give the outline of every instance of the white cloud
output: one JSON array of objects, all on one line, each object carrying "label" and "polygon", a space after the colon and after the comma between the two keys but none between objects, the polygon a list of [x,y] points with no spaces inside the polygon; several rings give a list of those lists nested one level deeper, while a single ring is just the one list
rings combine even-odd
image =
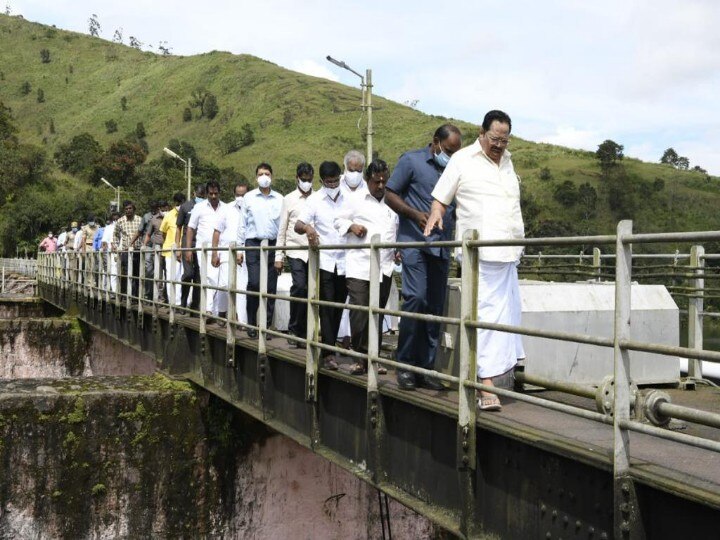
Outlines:
[{"label": "white cloud", "polygon": [[595,130],[586,130],[578,129],[572,126],[558,126],[553,133],[542,135],[537,138],[538,142],[544,142],[557,145],[574,148],[578,148],[588,150],[595,150],[600,142],[602,142],[600,134]]},{"label": "white cloud", "polygon": [[328,79],[335,82],[339,81],[339,77],[325,66],[313,60],[305,59],[293,63],[290,67],[292,70],[312,76]]}]

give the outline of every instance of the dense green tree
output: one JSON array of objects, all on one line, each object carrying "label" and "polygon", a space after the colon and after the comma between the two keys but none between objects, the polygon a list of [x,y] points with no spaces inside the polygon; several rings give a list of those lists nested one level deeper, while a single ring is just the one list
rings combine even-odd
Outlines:
[{"label": "dense green tree", "polygon": [[17,130],[11,114],[11,109],[7,107],[0,101],[0,141],[11,139],[15,139],[15,134]]},{"label": "dense green tree", "polygon": [[539,179],[545,181],[549,181],[553,179],[553,176],[549,168],[545,167],[544,167],[540,169],[539,175]]},{"label": "dense green tree", "polygon": [[689,160],[687,157],[681,156],[677,158],[676,168],[679,170],[688,170],[689,168]]},{"label": "dense green tree", "polygon": [[202,110],[202,115],[209,119],[213,119],[218,113],[219,109],[216,96],[213,94],[208,92],[207,96],[203,103]]},{"label": "dense green tree", "polygon": [[677,152],[672,148],[667,148],[660,159],[660,163],[665,164],[669,164],[675,166],[677,162],[678,156]]},{"label": "dense green tree", "polygon": [[61,169],[61,170],[80,177],[86,180],[90,180],[94,174],[95,168],[103,154],[103,148],[89,133],[85,132],[72,138],[70,142],[66,144],[60,144],[54,155],[54,159]]},{"label": "dense green tree", "polygon": [[43,89],[38,89],[37,92],[37,102],[39,103],[43,103],[45,102],[45,98]]},{"label": "dense green tree", "polygon": [[127,109],[127,98],[126,96],[122,96],[120,100],[121,108],[121,110],[126,111]]},{"label": "dense green tree", "polygon": [[606,140],[598,146],[598,150],[595,153],[600,165],[601,169],[604,173],[616,166],[618,161],[622,160],[624,156],[623,151],[623,146],[611,140]]},{"label": "dense green tree", "polygon": [[101,26],[99,22],[97,14],[93,14],[88,20],[88,28],[90,36],[98,37],[101,30]]},{"label": "dense green tree", "polygon": [[184,122],[188,122],[192,120],[192,111],[190,107],[186,107],[183,112],[183,120]]},{"label": "dense green tree", "polygon": [[111,134],[117,132],[118,128],[117,123],[114,119],[110,119],[104,122],[104,124],[106,129],[106,133]]},{"label": "dense green tree", "polygon": [[21,86],[20,90],[22,95],[27,95],[31,92],[32,88],[31,84],[27,81],[25,81]]},{"label": "dense green tree", "polygon": [[221,152],[225,155],[235,152],[244,147],[251,145],[254,141],[254,134],[249,124],[245,124],[241,130],[228,130],[221,138],[218,142],[218,146]]},{"label": "dense green tree", "polygon": [[49,50],[47,48],[43,48],[40,52],[41,62],[46,64],[51,62],[51,55]]},{"label": "dense green tree", "polygon": [[138,139],[142,139],[146,137],[146,131],[143,122],[138,122],[136,126],[135,133],[135,135]]},{"label": "dense green tree", "polygon": [[598,197],[597,192],[593,186],[586,182],[578,186],[578,199],[577,197],[578,204],[582,211],[584,220],[588,220],[589,218],[594,217],[596,213],[597,201]]},{"label": "dense green tree", "polygon": [[578,196],[578,192],[577,188],[573,182],[568,179],[556,187],[553,193],[553,198],[565,207],[573,206],[577,202]]}]

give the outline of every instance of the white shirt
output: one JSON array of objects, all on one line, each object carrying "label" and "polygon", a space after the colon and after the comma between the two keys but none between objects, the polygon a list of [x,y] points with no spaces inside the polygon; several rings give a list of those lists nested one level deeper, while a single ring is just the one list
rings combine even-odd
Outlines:
[{"label": "white shirt", "polygon": [[[332,201],[323,188],[312,194],[307,200],[304,208],[300,214],[298,220],[313,226],[318,233],[320,245],[332,245],[345,243],[344,237],[339,234],[334,226],[334,221],[341,211],[346,201],[347,197],[341,189],[339,192],[336,201]],[[319,257],[320,269],[333,273],[336,269],[338,275],[345,275],[345,250],[319,250]]]},{"label": "white shirt", "polygon": [[214,231],[216,227],[218,216],[225,205],[223,201],[218,201],[218,206],[214,209],[207,199],[202,202],[194,205],[191,212],[188,227],[195,230],[195,238],[197,247],[201,247],[203,243],[211,244]]},{"label": "white shirt", "polygon": [[[277,246],[308,246],[308,240],[305,234],[300,235],[294,231],[294,227],[302,210],[305,206],[309,195],[305,197],[300,190],[296,189],[284,197],[277,239]],[[308,258],[308,254],[306,250],[290,250],[286,252],[278,250],[275,257],[275,262],[283,262],[284,256],[301,260],[307,262]]]},{"label": "white shirt", "polygon": [[115,222],[106,225],[102,235],[101,243],[107,243],[108,250],[112,244],[115,226]]},{"label": "white shirt", "polygon": [[78,230],[74,238],[73,247],[75,251],[79,251],[82,241],[84,236],[81,230]]},{"label": "white shirt", "polygon": [[[215,224],[215,229],[221,233],[219,239],[219,246],[229,246],[230,242],[235,242],[239,245],[244,245],[244,222],[242,204],[238,206],[237,202],[233,201],[224,205],[217,213],[217,220]],[[242,238],[242,242],[238,242],[238,238]]]},{"label": "white shirt", "polygon": [[67,234],[66,232],[63,232],[58,236],[57,243],[58,250],[65,251],[65,245]]},{"label": "white shirt", "polygon": [[[451,203],[454,197],[457,205],[456,210],[457,218],[456,237],[461,238],[465,230],[477,228],[480,240],[524,239],[524,226],[520,206],[519,180],[513,168],[510,153],[506,150],[503,154],[499,165],[492,161],[482,150],[478,139],[473,144],[454,153],[432,192],[433,198],[446,205]],[[511,262],[519,260],[523,246],[493,246],[480,248],[479,258],[484,261]]]},{"label": "white shirt", "polygon": [[[346,204],[334,223],[339,234],[344,235],[348,244],[368,245],[374,235],[379,233],[381,242],[396,242],[399,219],[397,214],[386,205],[384,197],[379,201],[366,189],[349,196]],[[370,249],[353,249],[346,252],[346,276],[367,281],[370,279]],[[380,249],[380,281],[383,276],[391,276],[393,271],[395,249],[391,248]],[[352,224],[363,225],[367,230],[366,236],[360,238],[348,230]]]}]

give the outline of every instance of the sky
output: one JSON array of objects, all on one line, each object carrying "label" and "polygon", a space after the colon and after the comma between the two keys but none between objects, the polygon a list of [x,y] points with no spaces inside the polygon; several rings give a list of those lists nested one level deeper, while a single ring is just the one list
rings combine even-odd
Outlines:
[{"label": "sky", "polygon": [[372,68],[373,93],[403,103],[413,103],[422,112],[479,123],[487,110],[502,109],[513,118],[513,133],[525,139],[594,151],[607,138],[624,146],[625,155],[656,163],[669,146],[713,175],[720,175],[720,5],[717,0],[531,0],[434,2],[423,0],[207,0],[200,2],[153,0],[1,0],[14,15],[59,28],[88,33],[88,19],[96,13],[103,38],[111,40],[116,29],[122,29],[125,44],[133,35],[153,51],[163,41],[173,54],[190,55],[216,50],[252,54],[290,69],[359,87],[359,78],[325,60],[327,55],[344,61],[360,74]]}]

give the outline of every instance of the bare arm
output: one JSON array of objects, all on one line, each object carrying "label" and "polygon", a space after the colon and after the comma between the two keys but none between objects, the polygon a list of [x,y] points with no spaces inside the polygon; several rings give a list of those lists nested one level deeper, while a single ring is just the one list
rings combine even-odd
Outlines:
[{"label": "bare arm", "polygon": [[447,207],[438,200],[433,200],[430,213],[424,231],[424,236],[429,236],[436,227],[442,231],[443,229],[443,218],[446,212]]},{"label": "bare arm", "polygon": [[[188,249],[192,247],[193,240],[195,235],[195,229],[188,227],[184,247]],[[193,253],[190,251],[185,251],[185,258],[186,262],[191,263],[192,261],[192,257]]]},{"label": "bare arm", "polygon": [[387,189],[385,195],[385,202],[396,213],[413,221],[422,229],[424,229],[427,223],[428,217],[428,213],[419,211],[409,205],[396,193],[389,189]]}]

